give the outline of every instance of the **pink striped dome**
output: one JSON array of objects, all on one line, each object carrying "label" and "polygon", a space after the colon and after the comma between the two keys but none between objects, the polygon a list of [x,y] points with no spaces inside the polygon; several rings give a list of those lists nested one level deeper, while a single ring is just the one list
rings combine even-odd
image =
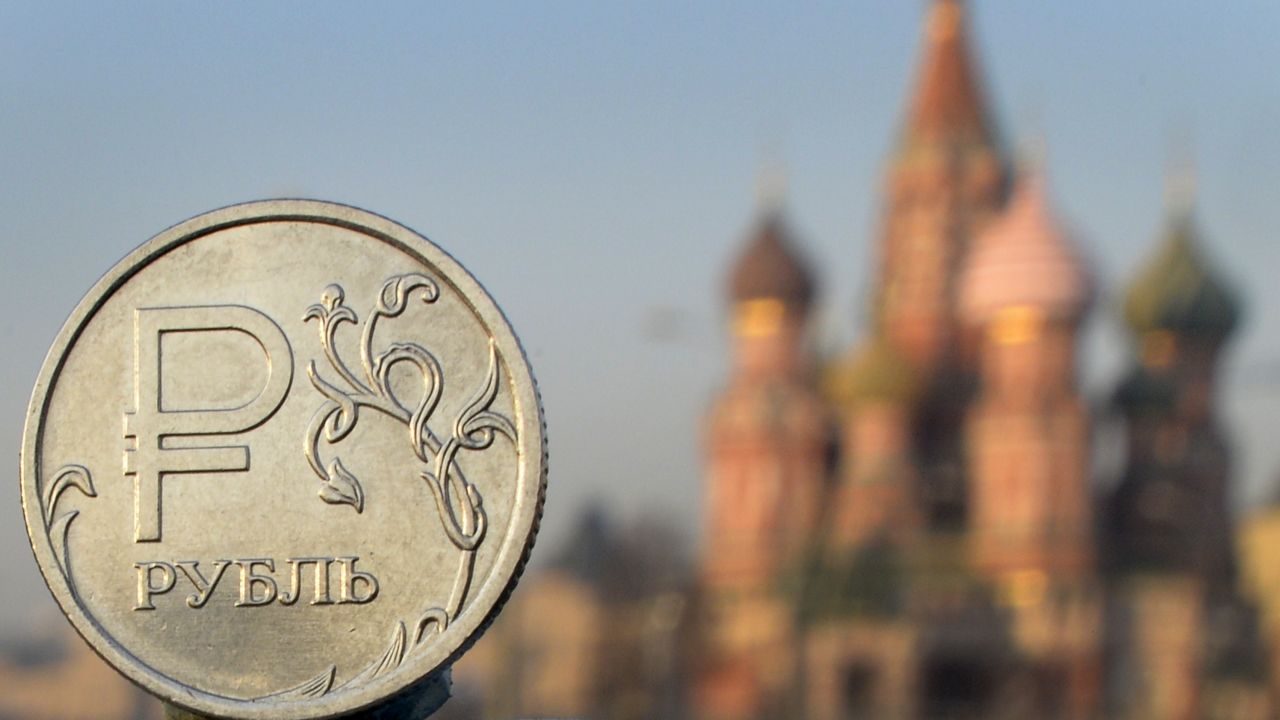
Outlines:
[{"label": "pink striped dome", "polygon": [[976,324],[986,323],[1000,310],[1016,306],[1032,306],[1053,317],[1078,318],[1087,308],[1092,296],[1092,277],[1050,208],[1043,177],[1038,171],[1021,175],[1006,211],[977,239],[962,270],[959,287],[960,314],[965,321]]}]

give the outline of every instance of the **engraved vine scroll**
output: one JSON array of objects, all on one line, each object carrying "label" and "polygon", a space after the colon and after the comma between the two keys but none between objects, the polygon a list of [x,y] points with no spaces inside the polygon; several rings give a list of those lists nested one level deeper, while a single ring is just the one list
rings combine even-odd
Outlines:
[{"label": "engraved vine scroll", "polygon": [[[391,277],[384,284],[364,322],[346,302],[343,287],[333,283],[323,290],[320,302],[305,309],[304,322],[317,320],[320,342],[336,380],[327,380],[311,361],[306,370],[312,384],[325,398],[307,427],[303,453],[321,482],[317,495],[326,503],[351,506],[357,513],[363,512],[366,492],[356,473],[342,461],[339,447],[357,425],[362,411],[377,411],[401,423],[418,464],[406,474],[428,487],[445,534],[461,555],[450,596],[443,606],[432,605],[413,624],[397,623],[385,653],[345,685],[370,679],[397,667],[429,635],[441,633],[460,613],[471,583],[476,550],[485,539],[487,521],[481,489],[467,479],[458,461],[461,453],[488,451],[499,433],[515,444],[518,434],[513,421],[490,408],[498,393],[501,370],[494,341],[489,339],[486,378],[450,423],[447,438],[431,428],[446,385],[441,363],[430,350],[414,342],[392,342],[376,350],[379,322],[402,316],[414,298],[429,306],[440,298],[439,285],[424,274],[412,273]],[[360,331],[358,373],[342,358],[335,341],[337,330],[345,323]],[[332,667],[303,685],[277,695],[319,696],[331,691],[336,669]],[[407,365],[420,385],[416,399],[406,400],[393,389],[392,368]]]}]

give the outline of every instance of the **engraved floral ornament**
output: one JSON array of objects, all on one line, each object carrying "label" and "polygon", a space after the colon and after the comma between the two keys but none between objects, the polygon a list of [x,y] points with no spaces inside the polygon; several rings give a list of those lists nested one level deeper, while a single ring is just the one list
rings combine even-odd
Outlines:
[{"label": "engraved floral ornament", "polygon": [[[434,279],[415,272],[387,279],[363,324],[345,301],[344,289],[335,283],[324,288],[320,303],[307,307],[303,321],[316,320],[325,357],[338,379],[332,383],[317,370],[315,361],[308,363],[307,374],[313,386],[326,398],[308,424],[304,447],[305,456],[321,483],[318,495],[326,503],[349,506],[362,513],[366,494],[359,479],[334,451],[327,463],[322,449],[336,449],[357,425],[362,409],[379,412],[404,424],[408,443],[419,463],[411,476],[424,482],[433,496],[443,530],[461,555],[451,594],[444,606],[429,607],[411,627],[399,621],[384,655],[343,685],[357,685],[395,668],[429,636],[443,631],[459,614],[471,583],[476,550],[485,537],[487,522],[480,490],[467,480],[458,462],[459,453],[487,451],[499,433],[516,443],[516,429],[511,420],[490,409],[499,389],[499,364],[493,339],[489,341],[486,379],[452,422],[448,438],[442,438],[429,426],[447,384],[439,361],[429,350],[413,342],[394,342],[375,354],[376,335],[380,320],[401,317],[414,297],[427,306],[436,302],[440,291]],[[344,322],[360,329],[360,376],[340,356],[335,341],[336,331]],[[408,403],[391,387],[392,367],[409,365],[422,383],[415,403]],[[332,667],[307,683],[274,696],[317,697],[330,691],[336,669]]]},{"label": "engraved floral ornament", "polygon": [[92,498],[97,496],[89,470],[83,466],[75,464],[69,464],[61,467],[45,486],[42,498],[43,516],[46,531],[54,549],[55,558],[68,584],[74,586],[70,571],[70,559],[67,544],[67,536],[71,522],[78,516],[80,510],[70,510],[58,515],[57,506],[59,501],[68,489],[74,488],[87,497]]}]

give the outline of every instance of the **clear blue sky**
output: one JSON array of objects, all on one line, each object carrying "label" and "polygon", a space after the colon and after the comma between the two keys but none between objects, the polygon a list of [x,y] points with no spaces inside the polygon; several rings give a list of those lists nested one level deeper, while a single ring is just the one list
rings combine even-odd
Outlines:
[{"label": "clear blue sky", "polygon": [[[825,343],[832,347],[855,336],[879,209],[881,172],[914,70],[923,1],[858,0],[815,4],[734,2],[377,4],[289,3],[0,4],[0,441],[15,459],[30,385],[59,325],[91,283],[130,249],[169,224],[220,205],[271,196],[300,195],[350,202],[390,216],[430,236],[470,267],[507,309],[541,378],[550,428],[552,475],[544,556],[586,499],[600,497],[621,513],[654,507],[696,531],[701,502],[698,424],[725,364],[720,289],[725,265],[753,215],[755,175],[767,151],[781,156],[789,170],[789,212],[823,274]],[[1213,3],[1172,0],[990,1],[976,3],[974,25],[989,91],[1009,144],[1030,127],[1046,136],[1055,198],[1110,288],[1129,275],[1158,232],[1171,137],[1191,135],[1200,172],[1201,216],[1215,257],[1250,298],[1248,326],[1234,349],[1225,413],[1237,435],[1241,499],[1258,496],[1280,468],[1280,448],[1273,431],[1280,409],[1280,72],[1280,4],[1259,0]],[[24,544],[14,462],[9,491],[0,498],[0,631],[47,599]],[[1089,336],[1087,387],[1098,399],[1115,379],[1124,350],[1110,298],[1102,298]]]}]

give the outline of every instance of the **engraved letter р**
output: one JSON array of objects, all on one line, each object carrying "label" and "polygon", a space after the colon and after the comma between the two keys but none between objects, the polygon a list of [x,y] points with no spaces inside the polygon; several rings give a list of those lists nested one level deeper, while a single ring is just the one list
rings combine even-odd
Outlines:
[{"label": "engraved letter \u0440", "polygon": [[128,678],[169,704],[209,717],[284,720],[337,717],[380,706],[440,677],[492,620],[516,583],[533,545],[546,488],[545,430],[537,386],[518,339],[494,300],[458,262],[421,235],[382,217],[341,204],[291,200],[253,203],[217,210],[171,228],[138,247],[90,290],[61,330],[35,384],[23,438],[21,488],[27,529],[40,570],[64,613],[97,652]]}]

